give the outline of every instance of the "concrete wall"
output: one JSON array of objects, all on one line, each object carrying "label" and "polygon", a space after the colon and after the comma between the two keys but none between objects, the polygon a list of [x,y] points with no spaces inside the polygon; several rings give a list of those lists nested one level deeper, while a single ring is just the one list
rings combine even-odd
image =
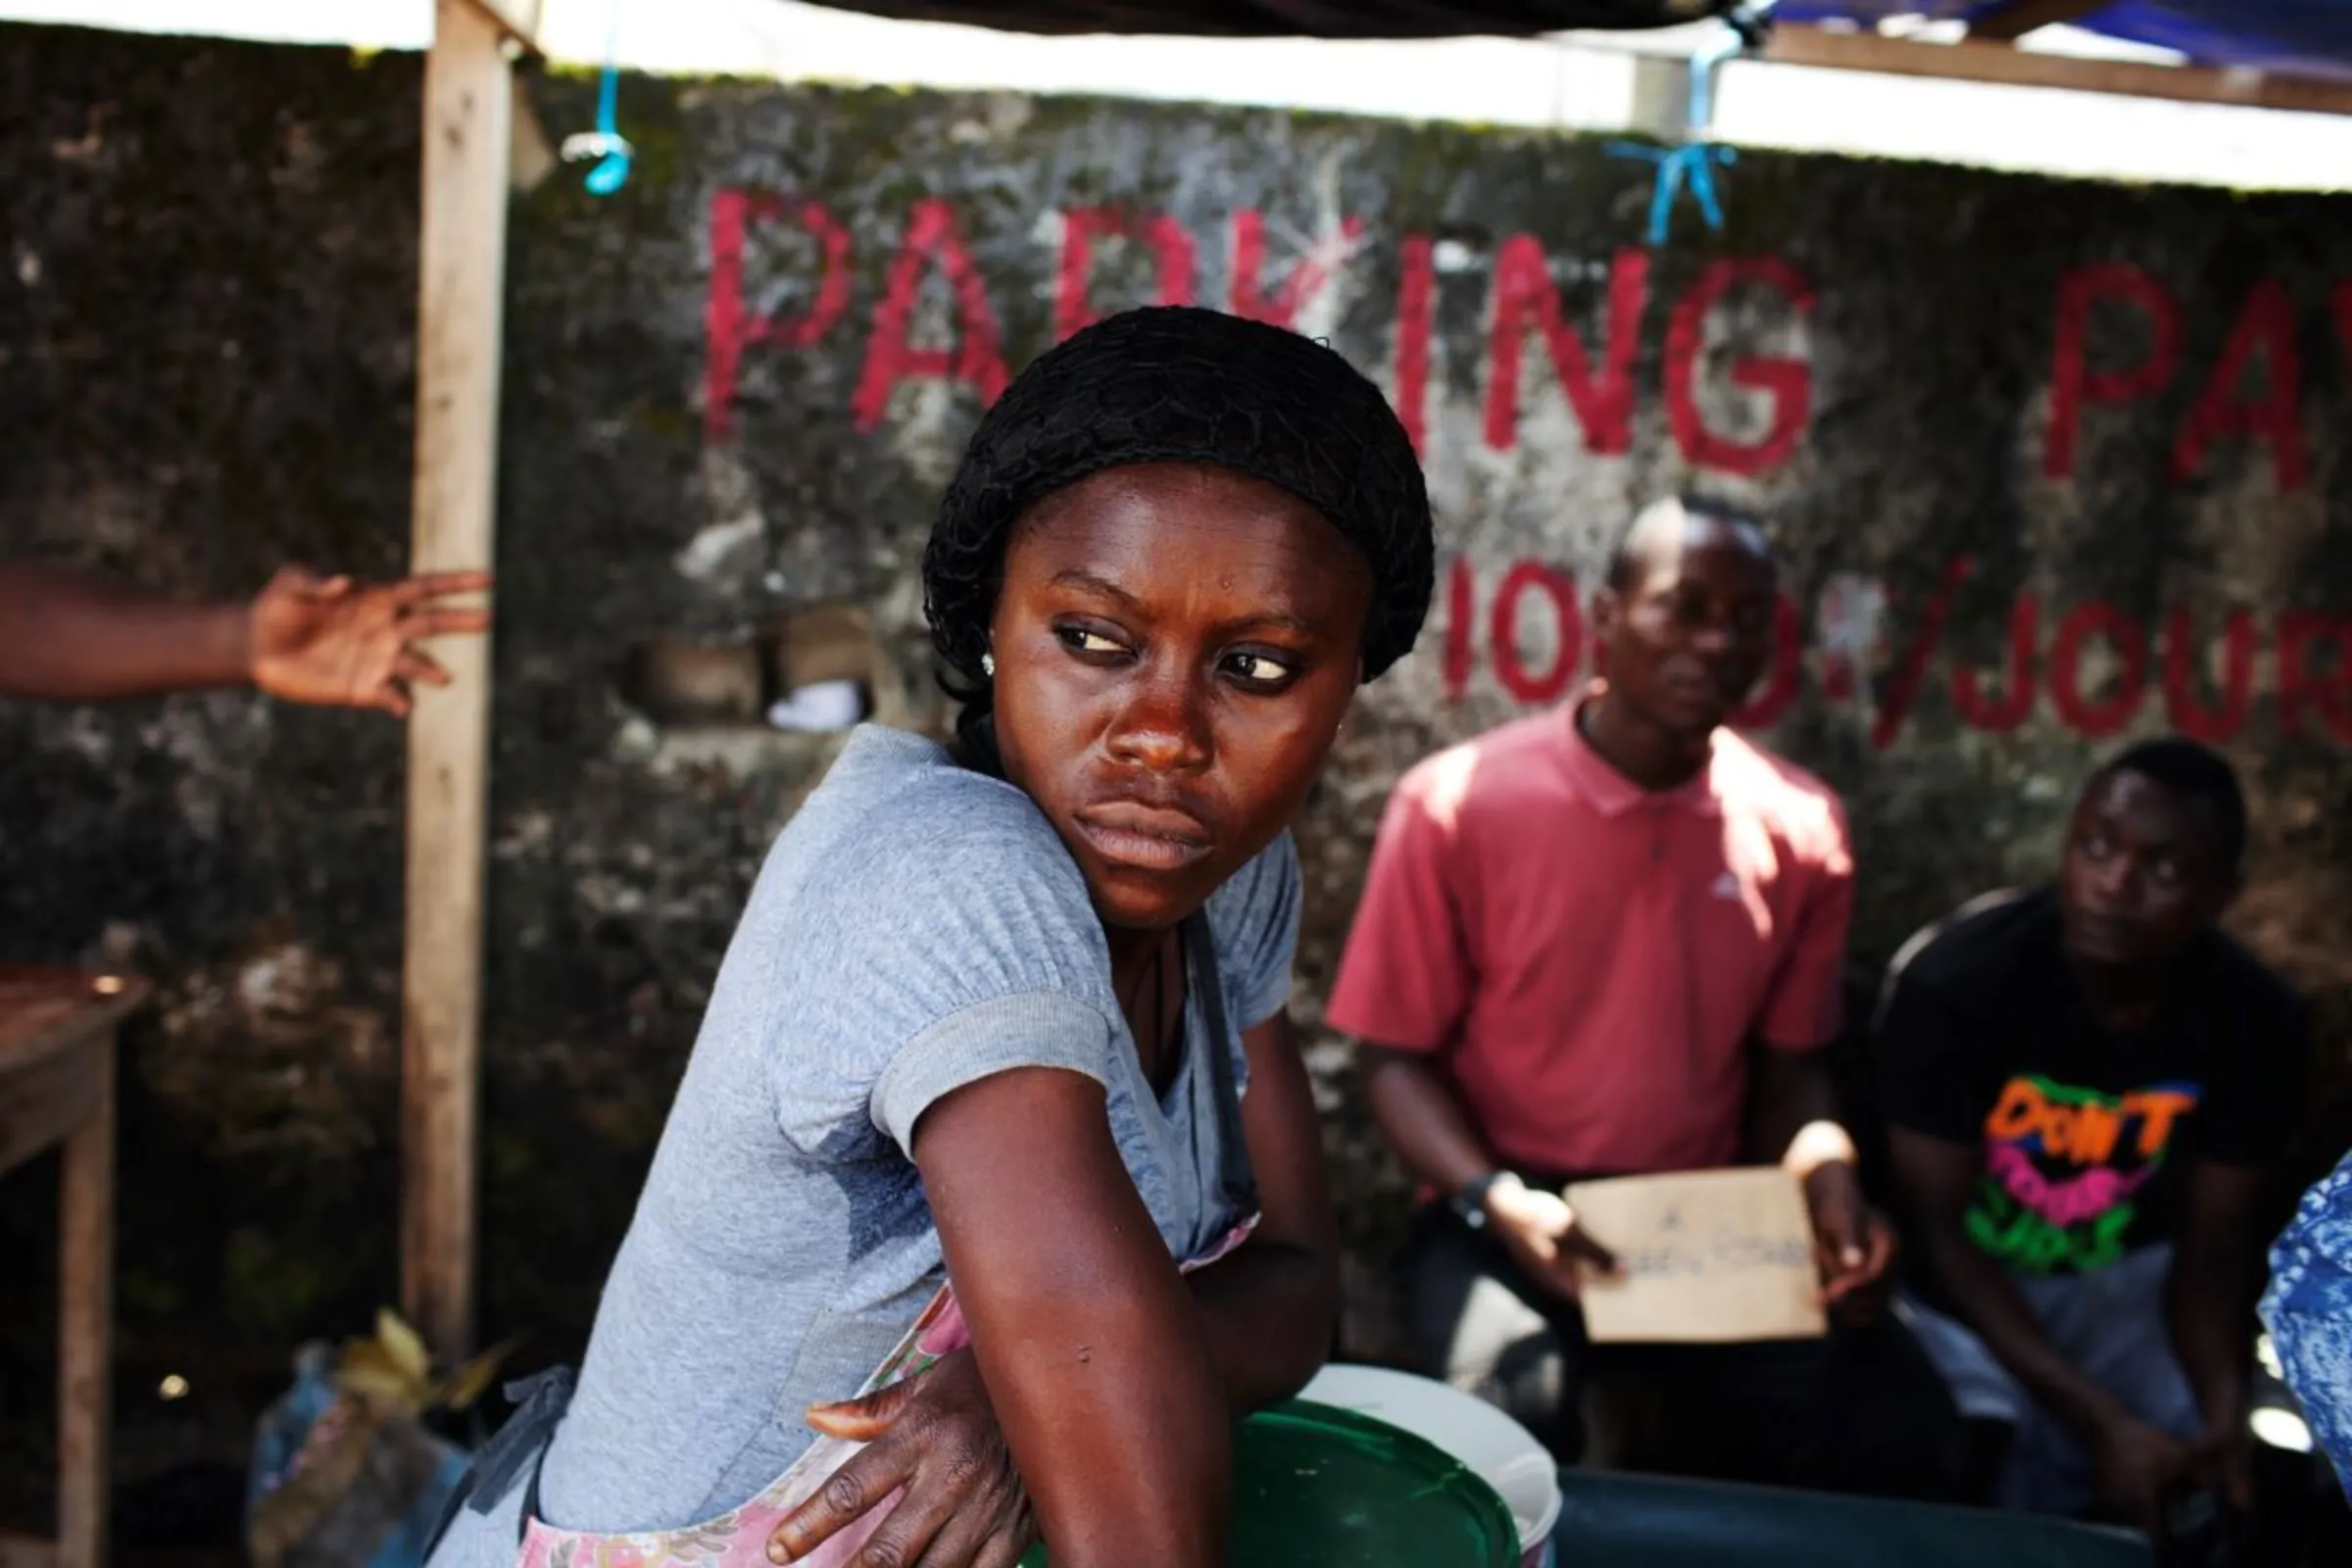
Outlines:
[{"label": "concrete wall", "polygon": [[[608,202],[560,170],[516,198],[511,236],[484,1145],[488,1323],[575,1348],[742,898],[766,844],[829,758],[832,741],[650,714],[625,671],[661,638],[747,645],[813,607],[855,607],[870,628],[885,713],[934,722],[914,570],[931,505],[986,397],[1060,330],[1129,302],[1193,297],[1326,334],[1394,391],[1424,447],[1445,534],[1440,602],[1419,653],[1366,695],[1302,833],[1311,897],[1300,1010],[1315,1018],[1384,791],[1412,758],[1563,693],[1589,668],[1580,609],[1605,534],[1642,498],[1695,482],[1762,509],[1789,564],[1781,655],[1750,717],[1848,794],[1863,869],[1856,960],[1881,961],[1916,924],[1988,885],[2046,873],[2073,782],[2120,739],[2179,726],[2225,744],[2246,771],[2257,820],[2243,933],[2323,1002],[2326,1096],[2345,1079],[2352,895],[2352,206],[2080,185],[1894,164],[1749,155],[1725,176],[1730,224],[1712,235],[1686,207],[1666,248],[1643,248],[1649,168],[1579,139],[1175,107],[635,81],[621,100],[638,172]],[[406,525],[418,78],[415,62],[14,29],[0,32],[0,103],[35,127],[0,145],[11,281],[0,279],[0,544],[194,591],[246,591],[286,554],[361,572],[398,568]],[[0,709],[0,925],[11,956],[135,963],[163,980],[163,1002],[134,1042],[125,1181],[125,1321],[133,1356],[200,1344],[273,1358],[298,1333],[348,1329],[392,1289],[401,743],[392,724],[222,695],[98,710]],[[1313,1047],[1356,1241],[1373,1250],[1398,1197],[1348,1096],[1343,1047]],[[551,138],[590,123],[593,84],[562,79],[531,92]]]}]

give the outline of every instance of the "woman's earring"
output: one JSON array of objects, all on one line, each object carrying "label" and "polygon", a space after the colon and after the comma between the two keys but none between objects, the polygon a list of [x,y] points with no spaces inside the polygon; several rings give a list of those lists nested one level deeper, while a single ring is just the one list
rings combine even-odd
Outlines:
[{"label": "woman's earring", "polygon": [[996,662],[991,653],[984,653],[980,664],[985,678],[993,679],[996,672]]}]

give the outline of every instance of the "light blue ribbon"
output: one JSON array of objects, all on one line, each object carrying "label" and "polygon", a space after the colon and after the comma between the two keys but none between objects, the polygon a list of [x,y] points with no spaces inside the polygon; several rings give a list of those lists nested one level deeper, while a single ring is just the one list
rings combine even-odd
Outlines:
[{"label": "light blue ribbon", "polygon": [[599,197],[609,197],[623,188],[629,175],[634,149],[617,128],[617,45],[620,0],[612,0],[609,25],[607,58],[602,76],[595,131],[566,137],[561,153],[567,162],[591,158],[599,160],[583,180],[587,191]]},{"label": "light blue ribbon", "polygon": [[1671,148],[1618,140],[1605,145],[1610,156],[1646,160],[1656,166],[1646,243],[1657,248],[1669,242],[1673,210],[1682,190],[1687,183],[1710,229],[1721,230],[1724,220],[1713,170],[1718,165],[1728,168],[1737,162],[1737,150],[1705,138],[1712,124],[1715,78],[1722,65],[1742,53],[1747,40],[1740,30],[1727,24],[1719,36],[1696,52],[1690,61],[1687,133],[1698,138]]},{"label": "light blue ribbon", "polygon": [[1612,156],[1645,159],[1656,163],[1657,172],[1650,205],[1647,243],[1652,247],[1664,246],[1668,241],[1674,205],[1687,181],[1709,228],[1720,230],[1725,222],[1713,173],[1716,163],[1728,167],[1737,162],[1737,150],[1714,142],[1692,143],[1670,149],[1630,142],[1611,142],[1606,149]]},{"label": "light blue ribbon", "polygon": [[612,195],[624,186],[629,174],[633,156],[633,146],[618,133],[616,108],[618,69],[616,59],[609,56],[601,83],[597,130],[603,156],[583,181],[590,192],[600,197]]}]

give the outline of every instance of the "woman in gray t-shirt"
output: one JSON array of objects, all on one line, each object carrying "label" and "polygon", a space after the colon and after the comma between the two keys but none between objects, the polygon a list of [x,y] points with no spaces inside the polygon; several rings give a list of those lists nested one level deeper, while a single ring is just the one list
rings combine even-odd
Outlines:
[{"label": "woman in gray t-shirt", "polygon": [[1431,514],[1409,440],[1378,390],[1330,350],[1285,330],[1199,309],[1137,310],[1090,327],[1034,363],[982,421],[940,510],[924,564],[927,614],[960,712],[952,750],[904,732],[862,729],[775,844],[733,941],[576,1381],[546,1379],[480,1457],[431,1565],[843,1560],[855,1541],[894,1564],[1007,1568],[1041,1532],[1060,1568],[1203,1568],[1224,1559],[1233,1417],[1295,1393],[1322,1361],[1336,1309],[1336,1249],[1312,1100],[1286,1014],[1300,890],[1289,833],[1357,686],[1410,650],[1433,587]]}]

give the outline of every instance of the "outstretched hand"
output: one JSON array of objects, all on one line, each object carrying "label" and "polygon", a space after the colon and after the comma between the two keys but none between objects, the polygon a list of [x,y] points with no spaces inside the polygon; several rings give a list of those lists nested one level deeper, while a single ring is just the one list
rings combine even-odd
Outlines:
[{"label": "outstretched hand", "polygon": [[945,1355],[931,1368],[862,1399],[812,1407],[808,1424],[826,1436],[866,1444],[773,1532],[768,1556],[778,1564],[799,1561],[902,1490],[903,1494],[858,1559],[936,1568],[1013,1568],[1038,1535],[1030,1500],[1002,1435],[975,1358],[968,1349]]},{"label": "outstretched hand", "polygon": [[254,684],[273,696],[304,704],[370,708],[406,717],[416,683],[448,686],[451,673],[416,644],[436,636],[480,634],[491,624],[489,609],[446,606],[447,598],[489,589],[493,574],[482,570],[426,574],[388,584],[361,584],[344,574],[323,580],[301,566],[282,567],[254,601],[250,614],[250,655]]}]

